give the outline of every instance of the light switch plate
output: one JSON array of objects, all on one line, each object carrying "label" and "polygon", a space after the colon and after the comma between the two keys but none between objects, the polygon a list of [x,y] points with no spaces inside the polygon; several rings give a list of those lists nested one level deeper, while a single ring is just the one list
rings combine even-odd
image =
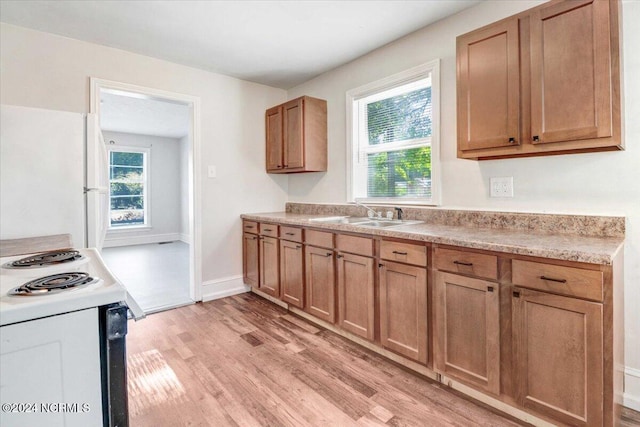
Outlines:
[{"label": "light switch plate", "polygon": [[209,165],[208,168],[208,178],[216,178],[217,175],[216,166],[213,165]]},{"label": "light switch plate", "polygon": [[492,198],[510,198],[514,197],[513,181],[513,177],[491,177],[490,180],[490,194]]}]

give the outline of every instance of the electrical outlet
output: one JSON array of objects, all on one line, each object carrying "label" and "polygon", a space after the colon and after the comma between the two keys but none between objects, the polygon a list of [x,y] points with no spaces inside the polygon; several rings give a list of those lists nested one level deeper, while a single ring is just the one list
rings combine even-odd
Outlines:
[{"label": "electrical outlet", "polygon": [[491,177],[490,180],[490,192],[492,198],[510,198],[514,197],[513,181],[513,177]]}]

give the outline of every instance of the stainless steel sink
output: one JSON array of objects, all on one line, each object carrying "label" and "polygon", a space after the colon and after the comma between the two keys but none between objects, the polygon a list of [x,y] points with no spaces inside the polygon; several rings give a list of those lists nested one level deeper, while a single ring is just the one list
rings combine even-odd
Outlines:
[{"label": "stainless steel sink", "polygon": [[369,222],[371,218],[361,217],[338,216],[326,217],[313,218],[308,221],[313,222],[336,224],[353,224],[353,225],[364,222]]},{"label": "stainless steel sink", "polygon": [[375,219],[364,217],[334,216],[332,217],[325,217],[313,218],[308,221],[313,222],[335,224],[347,224],[370,228],[385,228],[422,223],[424,221],[406,220],[397,220]]},{"label": "stainless steel sink", "polygon": [[377,228],[386,228],[423,223],[423,221],[409,220],[371,220],[364,222],[353,224],[362,227]]}]

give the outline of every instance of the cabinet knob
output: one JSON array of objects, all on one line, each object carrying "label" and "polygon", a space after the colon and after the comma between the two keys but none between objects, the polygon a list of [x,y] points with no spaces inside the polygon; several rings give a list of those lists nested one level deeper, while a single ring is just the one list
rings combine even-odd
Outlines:
[{"label": "cabinet knob", "polygon": [[301,245],[297,245],[295,246],[296,250],[299,249],[303,248],[302,247]]},{"label": "cabinet knob", "polygon": [[384,267],[384,264],[380,263],[378,265],[379,269],[380,268]]},{"label": "cabinet knob", "polygon": [[327,252],[325,256],[328,257],[332,256],[333,253],[331,252],[328,253]]},{"label": "cabinet knob", "polygon": [[281,168],[284,166],[281,165],[277,165],[277,168]]},{"label": "cabinet knob", "polygon": [[509,143],[511,144],[515,144],[516,142],[515,138],[514,137],[510,137],[508,140]]},{"label": "cabinet knob", "polygon": [[514,291],[513,293],[513,297],[518,298],[520,298],[520,292]]},{"label": "cabinet knob", "polygon": [[488,286],[487,289],[488,292],[492,292],[494,291],[494,287],[490,286]]},{"label": "cabinet knob", "polygon": [[343,255],[338,254],[338,255],[335,257],[339,259],[343,258]]},{"label": "cabinet knob", "polygon": [[536,135],[532,137],[534,143],[535,142],[539,142],[540,140],[539,136],[537,135]]}]

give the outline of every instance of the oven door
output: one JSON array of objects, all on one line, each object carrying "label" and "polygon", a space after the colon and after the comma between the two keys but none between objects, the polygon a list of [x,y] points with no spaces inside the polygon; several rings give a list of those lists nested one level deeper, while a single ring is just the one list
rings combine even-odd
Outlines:
[{"label": "oven door", "polygon": [[2,404],[0,415],[0,425],[16,427],[27,426],[72,427],[98,426],[103,424],[99,322],[98,307],[7,325],[0,327],[0,400]]}]

